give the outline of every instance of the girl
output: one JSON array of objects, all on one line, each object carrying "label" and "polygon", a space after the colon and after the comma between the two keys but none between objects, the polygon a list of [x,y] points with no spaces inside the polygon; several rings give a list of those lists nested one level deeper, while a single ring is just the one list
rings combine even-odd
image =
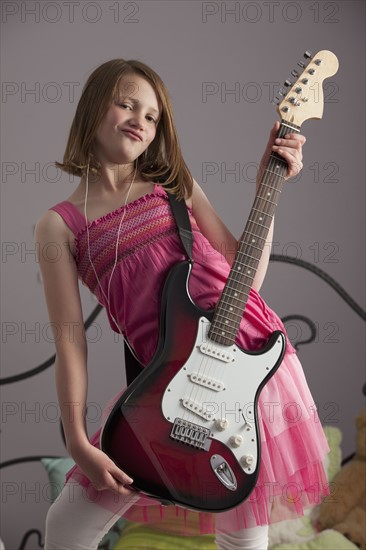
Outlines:
[{"label": "girl", "polygon": [[[256,488],[246,501],[234,509],[218,514],[199,513],[172,506],[164,507],[158,501],[128,489],[132,481],[99,447],[100,428],[89,440],[85,419],[87,392],[87,349],[78,284],[78,277],[106,308],[111,328],[125,336],[141,363],[146,366],[153,356],[158,339],[161,288],[172,266],[185,258],[164,186],[175,180],[174,194],[186,201],[194,235],[193,256],[195,260],[189,282],[190,294],[197,305],[205,309],[212,308],[220,296],[235,255],[237,241],[219,218],[198,183],[193,179],[181,154],[168,93],[160,77],[141,61],[114,59],[99,66],[90,76],[83,90],[71,128],[63,162],[55,164],[65,171],[82,178],[71,196],[49,209],[37,222],[35,238],[43,251],[50,241],[66,251],[55,263],[42,254],[39,258],[50,322],[57,330],[56,384],[68,451],[77,464],[68,473],[61,495],[50,508],[46,524],[46,550],[95,549],[104,535],[120,516],[164,527],[162,522],[173,521],[182,534],[215,533],[218,548],[227,550],[239,548],[266,549],[268,544],[268,525],[272,522],[303,514],[304,507],[316,503],[327,490],[322,461],[328,449],[322,428],[314,415],[314,404],[294,349],[288,339],[283,363],[262,390],[259,401],[259,423],[261,438],[261,466]],[[275,329],[284,330],[283,324],[258,294],[267,269],[273,232],[273,221],[252,287],[236,341],[243,349],[260,349]],[[305,137],[291,132],[280,140],[276,139],[279,126],[277,122],[271,131],[257,179],[258,185],[269,155],[275,150],[288,164],[287,179],[294,176],[302,169],[302,147]],[[123,389],[105,408],[103,420]],[[73,326],[72,339],[69,330],[59,328]]]}]

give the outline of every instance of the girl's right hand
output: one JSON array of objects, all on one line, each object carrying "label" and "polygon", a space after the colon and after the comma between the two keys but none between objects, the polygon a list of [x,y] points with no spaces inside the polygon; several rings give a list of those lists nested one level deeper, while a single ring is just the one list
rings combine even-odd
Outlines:
[{"label": "girl's right hand", "polygon": [[127,496],[133,494],[133,490],[125,487],[134,481],[125,473],[102,451],[89,443],[70,453],[79,467],[91,482],[94,488],[99,491],[112,490],[120,495]]}]

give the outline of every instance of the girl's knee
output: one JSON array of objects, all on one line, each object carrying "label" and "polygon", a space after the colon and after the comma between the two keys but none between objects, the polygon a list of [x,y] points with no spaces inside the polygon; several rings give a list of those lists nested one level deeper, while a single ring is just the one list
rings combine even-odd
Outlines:
[{"label": "girl's knee", "polygon": [[62,509],[59,505],[58,501],[55,501],[50,507],[46,515],[45,530],[45,543],[44,550],[63,550],[71,547],[67,544],[69,544],[64,535],[69,531],[65,523],[66,518],[62,516]]},{"label": "girl's knee", "polygon": [[229,533],[216,533],[216,543],[219,550],[268,550],[268,525],[263,526],[259,526]]},{"label": "girl's knee", "polygon": [[80,510],[81,500],[78,504],[72,502],[69,497],[66,488],[64,489],[56,500],[50,507],[46,515],[45,530],[45,545],[44,550],[94,550],[94,546],[90,543],[90,536],[93,530],[88,527],[87,522],[83,521],[83,515]]}]

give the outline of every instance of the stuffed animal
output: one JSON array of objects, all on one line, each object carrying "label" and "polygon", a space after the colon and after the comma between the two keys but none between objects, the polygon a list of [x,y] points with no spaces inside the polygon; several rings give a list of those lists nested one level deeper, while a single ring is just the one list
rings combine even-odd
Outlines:
[{"label": "stuffed animal", "polygon": [[356,418],[356,425],[357,429],[356,438],[356,452],[353,458],[343,466],[330,484],[330,495],[324,499],[320,506],[316,525],[318,530],[322,530],[331,528],[340,532],[363,550],[366,550],[366,409]]}]

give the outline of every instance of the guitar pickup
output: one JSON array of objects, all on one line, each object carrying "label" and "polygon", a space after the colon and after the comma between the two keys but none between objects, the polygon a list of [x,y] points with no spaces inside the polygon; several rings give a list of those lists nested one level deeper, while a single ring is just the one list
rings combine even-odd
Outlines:
[{"label": "guitar pickup", "polygon": [[192,383],[194,383],[210,389],[217,392],[225,389],[225,387],[223,383],[217,380],[206,375],[201,374],[196,372],[194,372],[188,375]]},{"label": "guitar pickup", "polygon": [[235,359],[233,355],[227,351],[224,346],[219,347],[218,345],[204,343],[199,346],[201,353],[217,359],[223,362],[228,363],[233,362]]}]

